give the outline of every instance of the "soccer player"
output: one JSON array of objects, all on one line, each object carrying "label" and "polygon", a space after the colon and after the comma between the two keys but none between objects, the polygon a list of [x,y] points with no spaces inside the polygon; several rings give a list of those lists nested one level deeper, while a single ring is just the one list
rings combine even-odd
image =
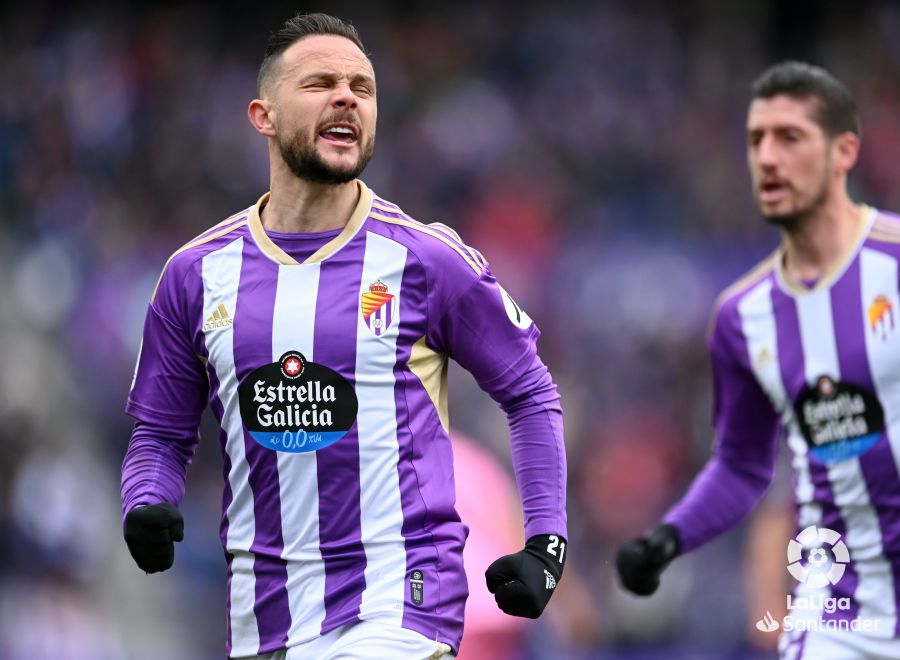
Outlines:
[{"label": "soccer player", "polygon": [[123,466],[122,493],[125,539],[138,566],[149,573],[169,569],[184,526],[177,508],[184,493],[185,471],[196,446],[201,412],[209,403],[220,424],[225,477],[221,537],[227,561],[227,652],[230,657],[303,658],[438,658],[458,651],[467,591],[462,552],[467,531],[456,512],[446,399],[448,357],[465,367],[509,416],[513,461],[525,515],[525,548],[495,561],[486,572],[487,585],[504,613],[537,618],[554,592],[566,559],[565,466],[560,401],[549,373],[535,351],[539,330],[496,281],[483,257],[446,225],[419,223],[357,180],[373,153],[377,110],[375,73],[354,27],[325,14],[298,14],[271,36],[258,76],[259,96],[248,105],[249,121],[268,142],[272,187],[256,203],[208,230],[174,253],[164,268],[149,307],[136,371],[126,410],[137,420]]},{"label": "soccer player", "polygon": [[[714,311],[709,344],[713,363],[715,445],[712,457],[684,497],[652,532],[620,549],[616,562],[623,585],[638,594],[649,595],[657,589],[661,572],[675,556],[691,551],[732,527],[755,507],[772,479],[779,435],[785,435],[793,456],[798,531],[809,528],[834,551],[805,550],[796,575],[806,579],[819,562],[846,562],[840,580],[818,578],[799,585],[794,600],[811,607],[813,623],[782,634],[779,647],[783,658],[900,658],[898,611],[900,588],[900,341],[899,218],[851,200],[846,181],[857,160],[861,132],[854,101],[845,86],[823,69],[798,62],[785,62],[771,67],[755,82],[747,119],[747,155],[755,198],[762,215],[781,231],[781,247],[720,295]],[[849,551],[849,562],[842,558],[838,542],[821,528],[834,530]],[[817,612],[814,603],[831,603]]]}]

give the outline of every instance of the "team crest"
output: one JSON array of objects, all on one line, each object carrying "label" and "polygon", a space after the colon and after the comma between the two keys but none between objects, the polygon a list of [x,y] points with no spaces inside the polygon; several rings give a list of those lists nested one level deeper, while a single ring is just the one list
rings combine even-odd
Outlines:
[{"label": "team crest", "polygon": [[396,315],[396,296],[388,292],[388,286],[381,281],[378,280],[369,286],[369,290],[361,294],[361,308],[363,319],[369,329],[377,336],[382,336],[390,326]]},{"label": "team crest", "polygon": [[886,340],[889,333],[894,330],[894,311],[890,300],[885,295],[878,295],[868,309],[868,319],[871,331],[881,335],[882,340]]}]

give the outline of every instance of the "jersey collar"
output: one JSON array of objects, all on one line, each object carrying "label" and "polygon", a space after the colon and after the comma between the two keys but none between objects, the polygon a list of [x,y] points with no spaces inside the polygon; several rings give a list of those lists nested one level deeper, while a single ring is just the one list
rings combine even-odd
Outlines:
[{"label": "jersey collar", "polygon": [[350,241],[357,233],[368,216],[372,205],[373,193],[362,181],[357,179],[356,183],[359,191],[359,200],[346,225],[340,233],[301,263],[297,261],[272,241],[265,231],[260,218],[260,209],[270,198],[270,192],[265,193],[250,210],[249,219],[249,225],[253,239],[259,248],[269,257],[278,263],[284,265],[305,265],[319,263],[334,254]]}]

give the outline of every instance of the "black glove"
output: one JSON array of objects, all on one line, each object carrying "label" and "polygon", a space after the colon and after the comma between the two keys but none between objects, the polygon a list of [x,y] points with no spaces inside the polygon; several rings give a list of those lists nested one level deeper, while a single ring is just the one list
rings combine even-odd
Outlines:
[{"label": "black glove", "polygon": [[616,566],[623,586],[637,595],[648,596],[654,593],[659,586],[661,573],[680,552],[680,538],[677,528],[663,523],[647,535],[624,545],[619,549],[616,559]]},{"label": "black glove", "polygon": [[183,538],[183,518],[177,509],[170,503],[139,506],[131,510],[125,517],[124,537],[132,556],[139,567],[147,573],[153,573],[167,570],[172,566],[174,559],[174,541],[180,542]]},{"label": "black glove", "polygon": [[522,551],[502,557],[491,564],[485,574],[488,590],[495,595],[495,600],[502,611],[510,615],[532,618],[537,618],[542,612],[549,601],[561,577],[566,553],[567,541],[563,536],[542,534],[531,537]]}]

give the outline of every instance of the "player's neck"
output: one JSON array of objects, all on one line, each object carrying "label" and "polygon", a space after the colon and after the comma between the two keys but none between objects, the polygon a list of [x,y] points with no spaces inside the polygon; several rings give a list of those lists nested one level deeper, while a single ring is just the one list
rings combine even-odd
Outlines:
[{"label": "player's neck", "polygon": [[294,176],[288,177],[273,177],[271,184],[271,195],[261,213],[261,222],[267,230],[288,233],[314,233],[343,228],[349,220],[359,200],[360,190],[356,181],[336,185],[314,184],[301,180]]},{"label": "player's neck", "polygon": [[860,225],[864,220],[862,207],[856,204],[844,193],[838,199],[830,200],[790,229],[783,230],[784,273],[789,279],[798,282],[807,282],[816,281],[829,272],[845,258],[858,234]]}]

